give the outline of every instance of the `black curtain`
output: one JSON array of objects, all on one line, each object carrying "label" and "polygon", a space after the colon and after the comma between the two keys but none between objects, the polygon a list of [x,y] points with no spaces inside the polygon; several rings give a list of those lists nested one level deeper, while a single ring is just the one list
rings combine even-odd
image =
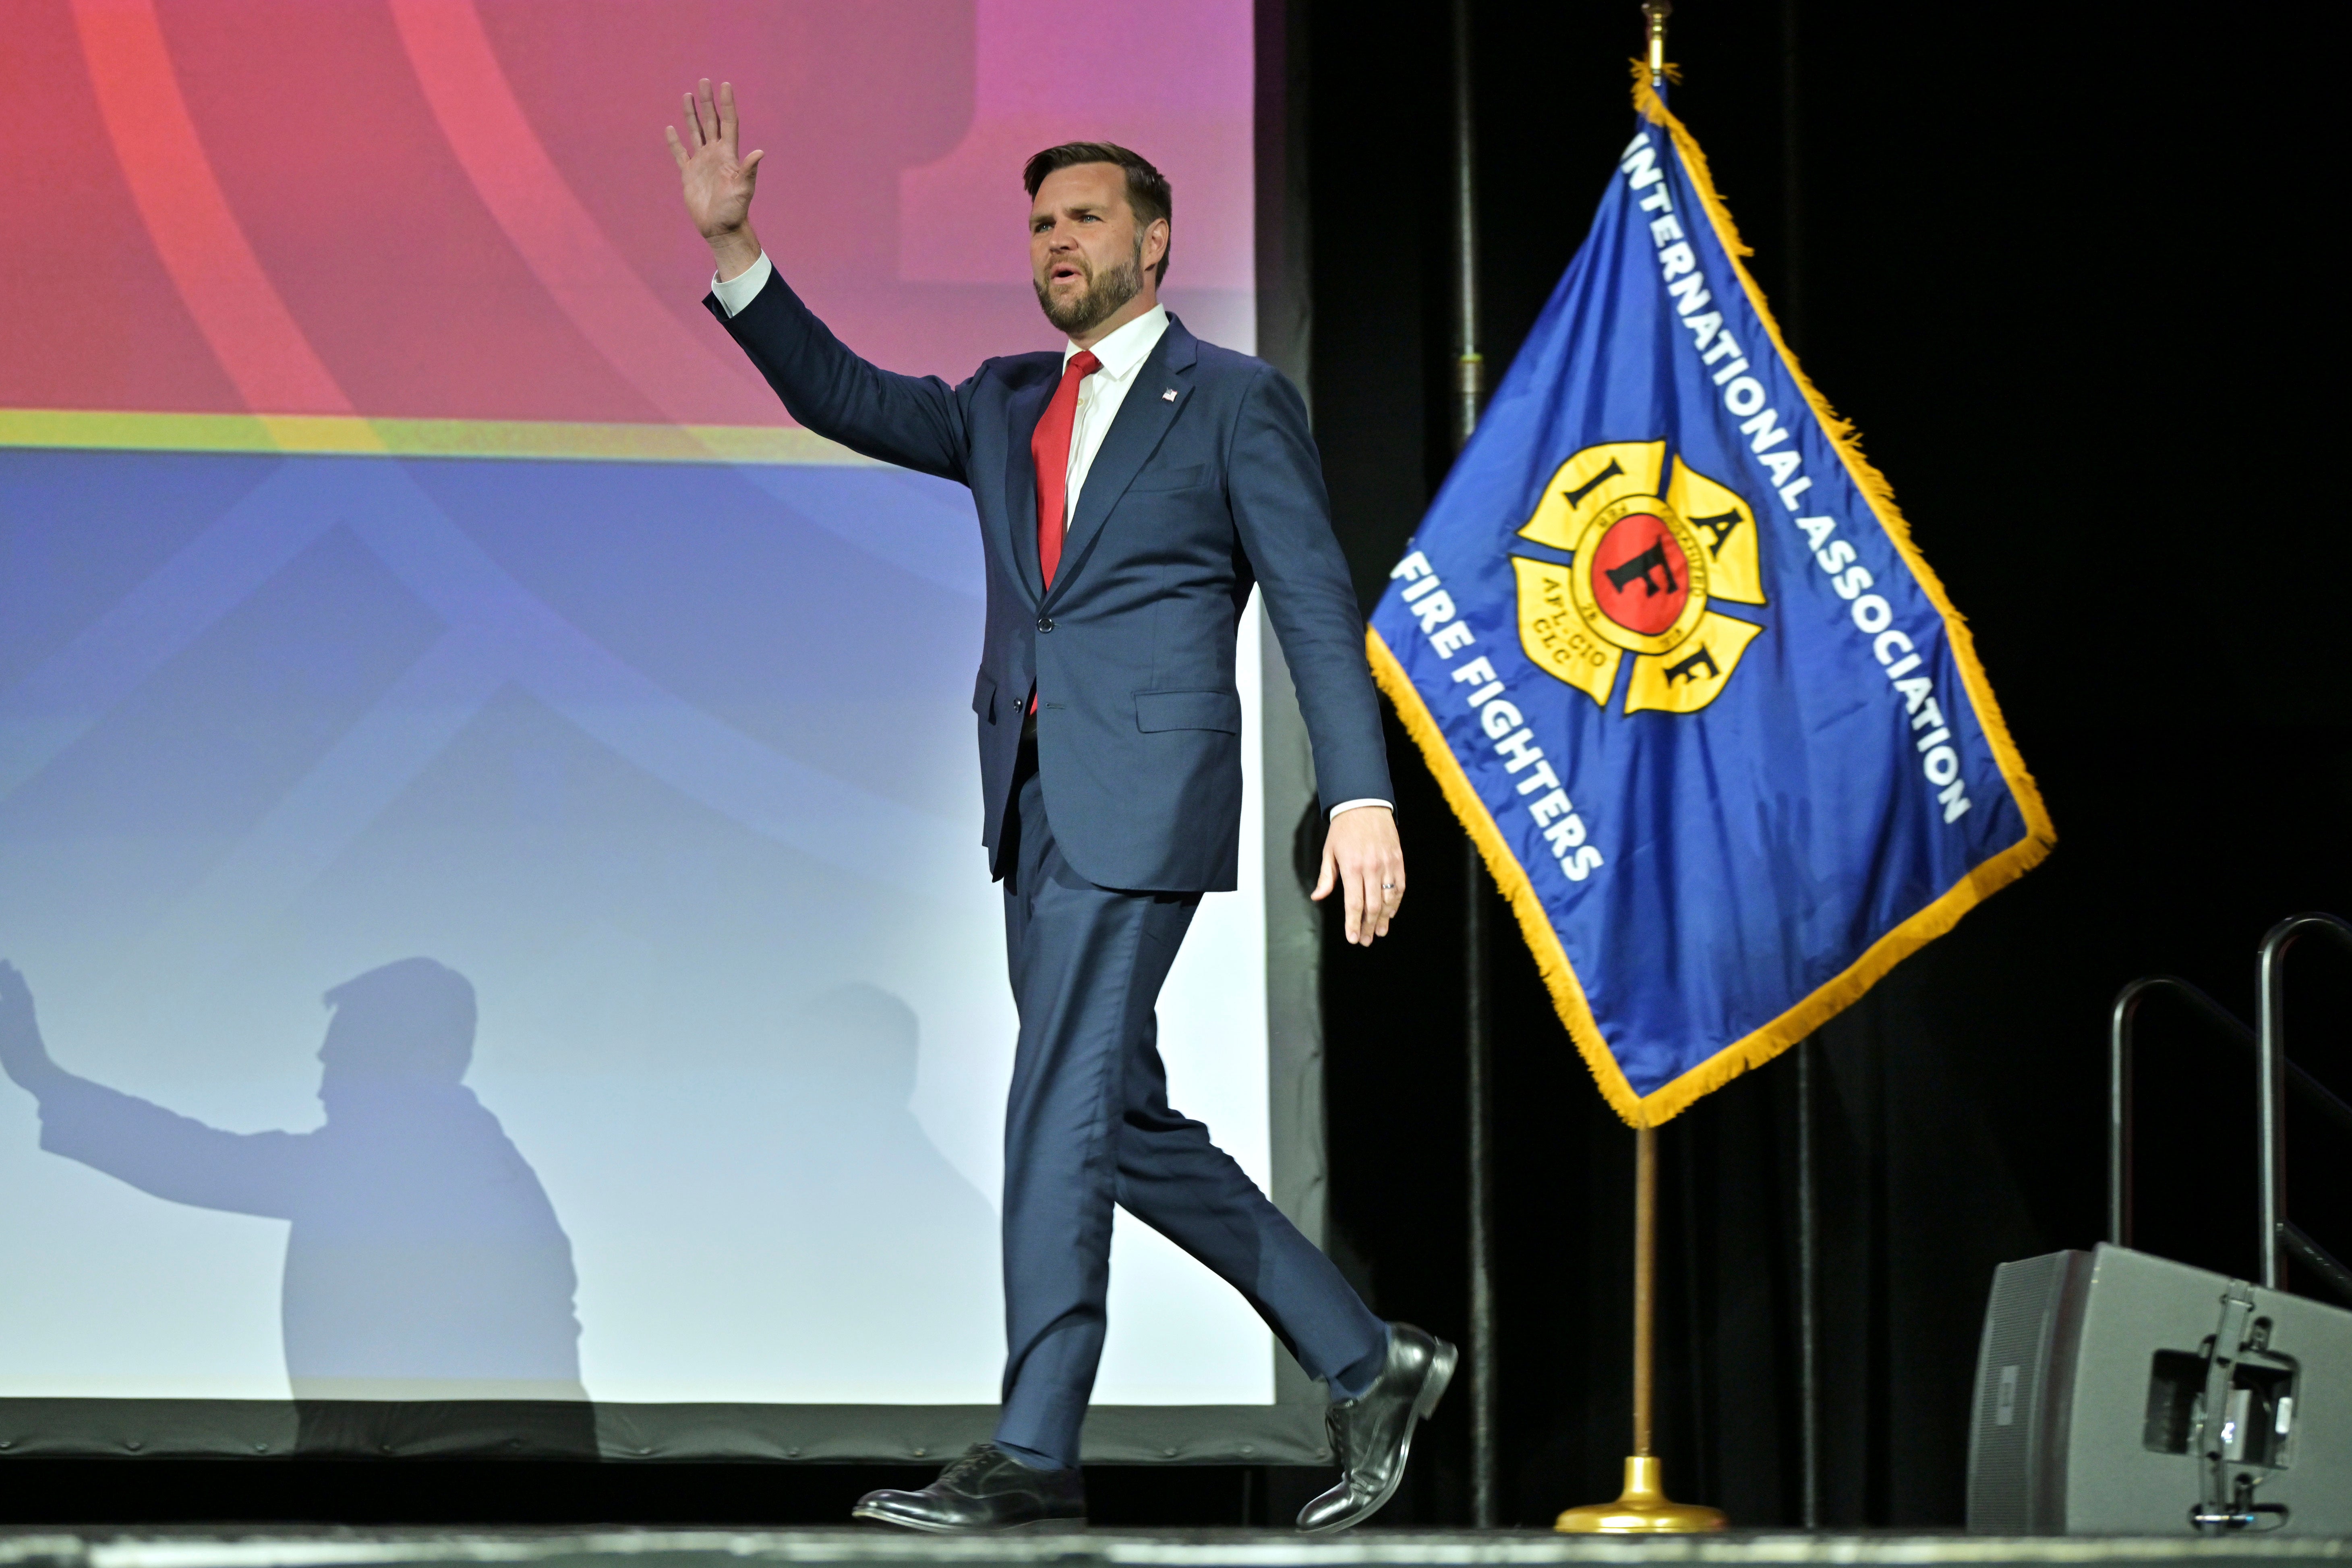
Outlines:
[{"label": "black curtain", "polygon": [[[1961,611],[2061,835],[2054,857],[1900,969],[1818,1037],[1823,1518],[1834,1525],[1958,1525],[1976,1340],[1993,1266],[2102,1237],[2106,1005],[2121,984],[2147,972],[2184,973],[2251,1021],[2255,946],[2272,921],[2309,907],[2352,914],[2352,703],[2346,698],[2328,219],[2337,172],[2321,5],[2290,5],[2231,30],[2094,8],[1885,6],[1856,0],[1680,0],[1673,17],[1674,105],[1704,144],[1760,277],[1825,395],[1857,424]],[[1369,606],[1452,456],[1445,7],[1363,10],[1310,0],[1308,59],[1315,412],[1339,527]],[[1632,1136],[1599,1100],[1499,903],[1492,907],[1505,1521],[1539,1525],[1563,1506],[1614,1496],[1628,1437]],[[1336,1249],[1381,1311],[1458,1335],[1465,1315],[1461,837],[1405,736],[1391,726],[1412,890],[1397,935],[1368,953],[1328,943],[1325,990]],[[1758,1526],[1799,1519],[1793,1058],[1786,1057],[1704,1100],[1662,1132],[1660,1442],[1672,1490]],[[1582,237],[1631,121],[1625,65],[1642,39],[1637,6],[1475,5],[1485,349],[1496,377]],[[2254,1270],[2252,1059],[2157,1005],[2148,1009],[2141,1078],[2141,1243],[2240,1276]],[[2295,1056],[2352,1097],[2352,959],[2313,945],[2294,964]],[[2289,1209],[2340,1254],[2352,1253],[2343,1199],[2352,1148],[2296,1110]],[[1466,1398],[1453,1399],[1387,1523],[1467,1519]]]}]

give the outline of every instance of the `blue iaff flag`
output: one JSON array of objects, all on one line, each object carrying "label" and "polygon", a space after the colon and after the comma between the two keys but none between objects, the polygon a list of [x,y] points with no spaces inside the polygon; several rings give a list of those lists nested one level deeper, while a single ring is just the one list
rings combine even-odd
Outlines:
[{"label": "blue iaff flag", "polygon": [[1799,368],[1771,318],[1696,142],[1643,79],[1636,88],[1637,127],[1579,250],[1404,554],[1371,618],[1367,642],[1375,670],[1513,907],[1563,1020],[1612,1106],[1634,1126],[1655,1125],[1807,1035],[1980,900],[2046,856],[2055,835],[1958,615],[1912,542],[1885,482]]}]

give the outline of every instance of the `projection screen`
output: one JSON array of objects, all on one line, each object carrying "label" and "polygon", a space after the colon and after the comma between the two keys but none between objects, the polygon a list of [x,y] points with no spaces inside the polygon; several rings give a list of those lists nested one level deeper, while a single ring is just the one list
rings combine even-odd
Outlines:
[{"label": "projection screen", "polygon": [[[1002,1109],[1013,1037],[999,896],[984,867],[970,698],[982,627],[982,549],[965,490],[857,458],[797,427],[699,304],[711,271],[659,133],[696,77],[731,78],[764,163],[756,217],[777,263],[845,342],[884,366],[960,380],[991,354],[1055,346],[1028,286],[1020,164],[1036,148],[1079,135],[1129,142],[1160,162],[1178,196],[1169,302],[1202,337],[1251,350],[1258,305],[1251,0],[1152,0],[1054,9],[1016,0],[26,0],[10,9],[0,174],[0,952],[26,976],[55,1072],[30,1090],[0,1083],[0,1453],[515,1453],[922,1459],[987,1434],[1003,1352],[996,1237]],[[1160,1008],[1173,1093],[1310,1231],[1321,1228],[1313,935],[1289,849],[1313,786],[1278,650],[1251,616],[1241,651],[1250,774],[1241,890],[1206,899]],[[1122,1214],[1090,1458],[1318,1459],[1318,1397],[1234,1292]]]}]

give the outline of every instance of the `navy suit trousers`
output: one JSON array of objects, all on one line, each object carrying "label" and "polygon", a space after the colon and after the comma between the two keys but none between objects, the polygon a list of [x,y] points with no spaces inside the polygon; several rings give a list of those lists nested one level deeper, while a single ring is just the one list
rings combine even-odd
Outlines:
[{"label": "navy suit trousers", "polygon": [[1104,1342],[1114,1203],[1159,1231],[1240,1291],[1310,1375],[1326,1379],[1383,1352],[1387,1331],[1325,1256],[1300,1234],[1200,1124],[1171,1108],[1156,1034],[1155,1005],[1201,895],[1120,891],[1091,884],[1066,865],[1047,819],[1033,741],[1023,743],[1003,885],[1009,970],[1021,1023],[1006,1121],[1003,1228],[1008,1352],[997,1439],[1067,1467],[1077,1463],[1079,1435]]}]

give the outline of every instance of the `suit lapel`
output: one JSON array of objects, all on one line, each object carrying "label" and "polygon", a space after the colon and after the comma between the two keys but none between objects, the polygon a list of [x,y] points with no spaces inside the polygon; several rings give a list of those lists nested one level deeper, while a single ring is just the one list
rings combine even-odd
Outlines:
[{"label": "suit lapel", "polygon": [[1006,514],[1003,535],[994,542],[1034,605],[1043,600],[1044,589],[1036,540],[1037,514],[1036,476],[1030,445],[1058,378],[1050,374],[1013,393],[1007,411]]},{"label": "suit lapel", "polygon": [[1059,595],[1079,571],[1110,512],[1160,442],[1190,397],[1194,341],[1172,314],[1166,331],[1143,363],[1086,476],[1076,515],[1071,520],[1051,597]]}]

